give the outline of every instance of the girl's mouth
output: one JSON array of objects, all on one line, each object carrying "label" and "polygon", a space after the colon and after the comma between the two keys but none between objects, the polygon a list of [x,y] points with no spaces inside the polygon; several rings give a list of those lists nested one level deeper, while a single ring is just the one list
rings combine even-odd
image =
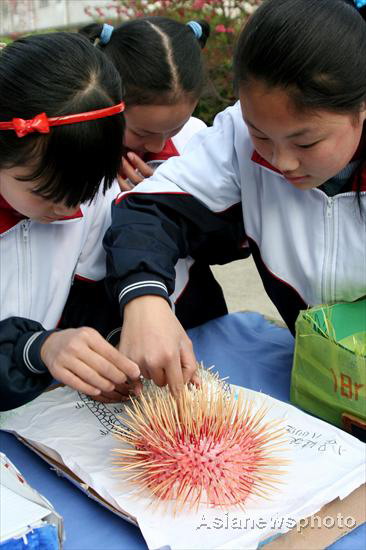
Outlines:
[{"label": "girl's mouth", "polygon": [[297,183],[302,181],[310,177],[306,175],[304,176],[302,176],[292,177],[284,175],[285,179],[293,183]]}]

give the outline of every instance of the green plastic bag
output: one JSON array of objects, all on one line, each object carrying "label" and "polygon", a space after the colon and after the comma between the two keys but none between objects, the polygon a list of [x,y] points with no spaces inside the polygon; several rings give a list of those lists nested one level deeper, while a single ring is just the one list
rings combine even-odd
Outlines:
[{"label": "green plastic bag", "polygon": [[347,429],[357,435],[358,427],[364,428],[366,417],[366,299],[357,302],[336,304],[332,306],[320,306],[305,311],[301,311],[296,322],[296,339],[291,384],[291,402],[301,408],[333,424]]}]

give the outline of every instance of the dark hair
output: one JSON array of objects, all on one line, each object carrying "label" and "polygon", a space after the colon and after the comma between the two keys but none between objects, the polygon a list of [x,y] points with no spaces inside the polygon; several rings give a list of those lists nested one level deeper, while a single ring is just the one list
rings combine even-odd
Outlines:
[{"label": "dark hair", "polygon": [[[314,110],[321,109],[341,113],[359,113],[366,98],[366,8],[357,11],[352,1],[342,0],[266,0],[249,19],[239,37],[234,58],[234,71],[236,88],[244,87],[253,79],[261,80],[270,87],[276,86],[285,89],[291,98],[295,107],[300,110]],[[361,169],[359,175],[357,199],[360,206]]]},{"label": "dark hair", "polygon": [[[120,77],[112,63],[83,37],[72,33],[61,32],[22,38],[7,46],[0,55],[0,121],[6,121],[15,118],[30,119],[44,111],[49,117],[83,112],[115,105],[122,101],[122,89]],[[104,191],[110,187],[118,171],[123,150],[122,142],[124,127],[123,115],[119,114],[99,119],[50,128],[49,134],[32,133],[20,138],[12,130],[0,131],[0,168],[31,165],[29,176],[21,179],[40,181],[35,193],[55,202],[63,202],[70,207],[93,199],[104,177]]]},{"label": "dark hair", "polygon": [[357,112],[366,98],[366,25],[361,15],[354,7],[344,0],[266,0],[249,19],[239,38],[234,59],[235,80],[237,87],[244,85],[252,78],[261,80],[271,86],[278,86],[287,90],[295,105],[300,109],[323,109],[339,112]]},{"label": "dark hair", "polygon": [[[193,100],[198,99],[204,85],[205,77],[200,46],[204,47],[210,32],[209,24],[203,21],[197,22],[201,26],[202,37],[198,40],[190,26],[165,17],[143,17],[129,21],[115,28],[109,41],[104,46],[99,40],[98,47],[111,59],[122,78],[125,90],[125,99],[127,106],[155,104],[174,104],[184,95],[191,96]],[[93,42],[99,39],[103,28],[102,24],[91,24],[78,31],[86,36]]]}]

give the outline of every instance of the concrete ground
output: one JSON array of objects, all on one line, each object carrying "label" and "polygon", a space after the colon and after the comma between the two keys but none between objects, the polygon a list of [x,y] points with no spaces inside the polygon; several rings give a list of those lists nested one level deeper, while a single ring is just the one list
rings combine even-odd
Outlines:
[{"label": "concrete ground", "polygon": [[223,289],[228,306],[229,312],[242,311],[256,311],[284,326],[284,324],[277,310],[270,300],[265,292],[260,278],[252,258],[241,260],[222,266],[214,266],[212,270],[216,278],[221,285]]}]

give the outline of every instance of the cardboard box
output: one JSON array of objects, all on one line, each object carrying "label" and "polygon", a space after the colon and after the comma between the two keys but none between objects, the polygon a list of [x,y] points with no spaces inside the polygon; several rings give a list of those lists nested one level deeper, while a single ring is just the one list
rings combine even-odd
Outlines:
[{"label": "cardboard box", "polygon": [[[277,537],[265,545],[266,550],[319,550],[324,549],[350,532],[361,525],[366,521],[366,485],[364,484],[342,500],[338,498],[326,505],[316,514],[299,522],[296,527],[285,534]],[[342,521],[338,521],[338,518],[346,519],[351,517],[353,526],[348,528]]]}]

